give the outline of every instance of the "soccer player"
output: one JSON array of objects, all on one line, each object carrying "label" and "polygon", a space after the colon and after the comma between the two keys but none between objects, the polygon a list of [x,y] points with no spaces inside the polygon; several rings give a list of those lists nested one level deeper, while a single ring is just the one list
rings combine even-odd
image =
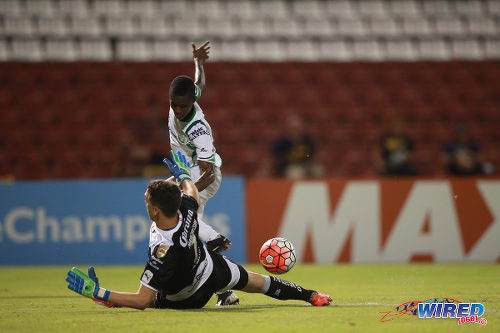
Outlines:
[{"label": "soccer player", "polygon": [[[217,232],[210,226],[203,221],[204,208],[207,201],[216,194],[220,186],[222,177],[220,169],[222,161],[214,146],[212,129],[206,120],[203,112],[197,102],[206,86],[205,75],[203,65],[208,58],[210,46],[209,40],[198,48],[192,42],[193,56],[195,67],[195,81],[187,76],[177,76],[171,83],[169,93],[170,105],[168,121],[171,149],[175,151],[181,151],[187,157],[192,169],[192,173],[195,184],[199,192],[200,202],[198,210],[199,230],[199,236],[202,241],[206,242],[208,249],[220,253],[230,247],[230,240]],[[234,292],[228,291],[223,293],[218,293],[217,305],[231,305],[239,303],[239,298]]]},{"label": "soccer player", "polygon": [[222,177],[220,169],[222,161],[214,146],[212,129],[206,120],[203,112],[197,102],[206,86],[205,75],[203,65],[208,57],[210,46],[208,41],[198,48],[192,44],[195,67],[195,81],[187,76],[177,76],[171,83],[169,92],[170,106],[168,121],[171,149],[183,152],[191,166],[191,172],[200,196],[200,202],[198,213],[201,240],[206,242],[209,249],[220,253],[228,248],[230,244],[229,239],[218,233],[202,220],[206,202],[215,195],[220,186]]},{"label": "soccer player", "polygon": [[241,265],[234,263],[216,252],[207,250],[205,244],[200,241],[198,233],[199,229],[197,214],[200,200],[198,189],[191,179],[189,166],[184,155],[178,151],[178,155],[171,153],[173,162],[165,161],[173,175],[180,184],[180,188],[176,183],[168,180],[152,180],[147,186],[145,194],[146,207],[150,218],[153,222],[153,233],[149,246],[149,259],[140,280],[140,286],[136,293],[117,292],[100,287],[93,267],[89,268],[88,275],[73,267],[67,275],[68,288],[84,296],[91,298],[108,306],[117,306],[134,308],[143,310],[148,307],[181,309],[186,308],[202,308],[210,299],[215,292],[233,289],[251,293],[261,293],[280,300],[294,299],[308,302],[315,306],[330,305],[331,297],[278,278],[255,273],[245,270]]}]

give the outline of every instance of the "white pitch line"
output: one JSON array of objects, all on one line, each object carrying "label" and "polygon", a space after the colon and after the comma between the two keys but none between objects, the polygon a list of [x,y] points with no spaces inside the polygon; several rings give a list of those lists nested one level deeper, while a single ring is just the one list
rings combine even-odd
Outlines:
[{"label": "white pitch line", "polygon": [[337,303],[333,302],[330,304],[334,305],[343,306],[354,306],[352,307],[359,306],[394,306],[392,307],[398,306],[398,304],[394,304],[378,303],[374,302],[362,303],[347,303],[341,304],[343,303]]}]

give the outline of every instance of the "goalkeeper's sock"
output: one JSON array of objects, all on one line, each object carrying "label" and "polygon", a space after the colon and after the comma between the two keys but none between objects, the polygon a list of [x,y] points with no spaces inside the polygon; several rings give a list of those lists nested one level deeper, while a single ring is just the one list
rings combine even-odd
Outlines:
[{"label": "goalkeeper's sock", "polygon": [[281,300],[302,300],[308,302],[312,299],[314,292],[313,290],[309,290],[302,287],[291,282],[272,276],[265,276],[265,284],[263,290],[264,294],[273,298]]}]

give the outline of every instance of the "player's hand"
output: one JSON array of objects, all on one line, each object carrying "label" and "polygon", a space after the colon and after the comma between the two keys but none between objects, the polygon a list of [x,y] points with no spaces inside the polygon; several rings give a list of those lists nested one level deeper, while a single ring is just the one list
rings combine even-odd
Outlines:
[{"label": "player's hand", "polygon": [[179,151],[175,154],[172,150],[170,153],[172,159],[172,163],[166,157],[163,162],[169,169],[173,176],[177,179],[180,185],[185,180],[191,180],[190,168],[190,164],[186,161],[186,156]]},{"label": "player's hand", "polygon": [[198,61],[202,63],[203,63],[209,58],[210,42],[211,41],[206,41],[203,45],[198,48],[197,49],[194,43],[191,44],[193,49],[193,58]]},{"label": "player's hand", "polygon": [[79,294],[92,299],[99,301],[105,305],[109,306],[107,302],[109,297],[110,292],[103,288],[99,287],[98,279],[96,275],[93,267],[91,266],[88,270],[88,275],[87,275],[75,267],[68,271],[66,279],[68,283],[68,289],[72,290]]}]

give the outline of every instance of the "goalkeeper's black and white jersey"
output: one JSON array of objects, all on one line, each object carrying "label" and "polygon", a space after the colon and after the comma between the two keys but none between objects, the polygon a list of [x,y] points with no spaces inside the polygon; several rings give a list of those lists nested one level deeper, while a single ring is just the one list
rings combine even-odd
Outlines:
[{"label": "goalkeeper's black and white jersey", "polygon": [[160,291],[165,295],[167,300],[174,301],[185,300],[194,294],[209,278],[213,269],[213,261],[206,248],[198,237],[198,225],[197,216],[198,204],[194,198],[184,194],[179,209],[179,222],[174,228],[167,230],[160,230],[153,221],[150,231],[150,241],[148,253],[149,258],[141,278],[141,283],[152,290]]}]

